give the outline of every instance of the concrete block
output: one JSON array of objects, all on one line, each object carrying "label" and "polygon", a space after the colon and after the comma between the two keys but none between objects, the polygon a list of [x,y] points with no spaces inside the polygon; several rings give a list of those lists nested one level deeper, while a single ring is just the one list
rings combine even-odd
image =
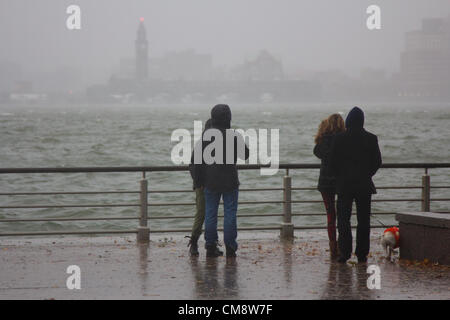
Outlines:
[{"label": "concrete block", "polygon": [[400,237],[400,258],[404,259],[421,261],[425,259],[441,264],[450,265],[450,215],[442,214],[423,212],[417,212],[413,213],[398,213],[395,220],[399,221]]}]

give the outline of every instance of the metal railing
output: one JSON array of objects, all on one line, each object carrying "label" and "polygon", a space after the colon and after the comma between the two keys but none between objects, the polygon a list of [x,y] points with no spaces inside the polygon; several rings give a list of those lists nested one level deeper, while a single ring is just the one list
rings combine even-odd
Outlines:
[{"label": "metal railing", "polygon": [[[58,208],[86,208],[139,207],[139,216],[111,217],[62,217],[40,218],[12,218],[0,219],[0,223],[37,222],[98,221],[129,220],[138,220],[139,224],[136,229],[117,230],[85,230],[2,232],[0,236],[29,236],[91,234],[137,234],[137,240],[141,242],[148,242],[150,233],[149,220],[180,219],[194,218],[186,215],[172,216],[153,216],[148,214],[149,207],[179,206],[196,205],[192,202],[148,202],[149,193],[192,193],[192,190],[148,190],[147,173],[158,172],[188,171],[188,166],[148,166],[146,167],[98,167],[24,168],[0,168],[0,174],[34,174],[95,173],[123,173],[138,172],[142,173],[142,178],[139,183],[140,191],[82,191],[60,192],[2,192],[0,196],[39,195],[61,195],[132,194],[139,195],[139,203],[123,204],[80,204],[50,205],[0,205],[0,209],[6,210],[13,209]],[[292,238],[295,229],[325,229],[327,226],[293,226],[292,217],[325,215],[322,213],[292,213],[292,205],[302,203],[320,203],[322,200],[296,200],[292,198],[292,191],[307,191],[316,190],[316,187],[292,187],[292,178],[289,174],[289,170],[301,170],[320,169],[320,164],[281,164],[279,168],[286,171],[281,188],[263,188],[239,189],[244,192],[283,191],[283,199],[268,201],[240,201],[239,205],[268,204],[278,204],[283,205],[283,213],[247,214],[239,214],[238,217],[281,217],[280,226],[262,226],[242,227],[238,230],[279,230],[282,238],[287,239]],[[450,189],[450,186],[432,186],[428,173],[429,169],[444,168],[450,168],[450,163],[390,163],[381,165],[383,169],[425,169],[421,186],[381,186],[376,189],[391,189],[395,190],[408,189],[421,189],[422,193],[421,198],[410,198],[374,199],[373,202],[421,202],[421,210],[429,213],[432,201],[450,201],[450,198],[431,198],[431,189]],[[190,229],[162,229],[153,231],[151,233],[190,232]],[[263,168],[263,165],[240,165],[238,170],[254,170]],[[397,212],[378,212],[377,215],[393,215]],[[384,227],[375,224],[373,228]]]}]

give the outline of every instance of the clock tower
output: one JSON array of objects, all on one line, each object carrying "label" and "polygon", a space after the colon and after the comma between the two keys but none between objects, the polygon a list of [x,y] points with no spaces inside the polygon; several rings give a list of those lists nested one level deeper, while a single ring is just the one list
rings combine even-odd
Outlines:
[{"label": "clock tower", "polygon": [[137,32],[137,37],[135,41],[135,64],[136,68],[135,73],[137,81],[145,81],[148,77],[148,43],[146,37],[146,31],[144,25],[144,18],[140,18],[139,26]]}]

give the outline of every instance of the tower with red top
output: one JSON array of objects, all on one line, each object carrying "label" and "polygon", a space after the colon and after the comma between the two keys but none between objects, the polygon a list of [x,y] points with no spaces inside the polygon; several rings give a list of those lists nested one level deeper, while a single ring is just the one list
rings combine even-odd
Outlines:
[{"label": "tower with red top", "polygon": [[135,73],[137,81],[145,81],[148,77],[148,42],[146,38],[146,32],[144,24],[144,18],[140,18],[139,26],[137,32],[137,37],[135,41],[135,62],[136,68]]}]

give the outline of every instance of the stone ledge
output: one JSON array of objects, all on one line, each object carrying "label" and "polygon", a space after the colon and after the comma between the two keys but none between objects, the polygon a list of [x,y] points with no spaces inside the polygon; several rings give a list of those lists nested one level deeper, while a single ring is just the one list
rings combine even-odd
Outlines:
[{"label": "stone ledge", "polygon": [[412,224],[430,227],[439,228],[450,229],[450,215],[446,214],[442,214],[429,212],[410,212],[408,213],[397,213],[395,218],[399,222],[407,224]]},{"label": "stone ledge", "polygon": [[416,213],[398,213],[395,219],[399,221],[400,235],[400,259],[415,260],[421,261],[427,259],[433,262],[437,262],[441,264],[450,265],[450,216],[444,214],[440,214],[424,212]]}]

